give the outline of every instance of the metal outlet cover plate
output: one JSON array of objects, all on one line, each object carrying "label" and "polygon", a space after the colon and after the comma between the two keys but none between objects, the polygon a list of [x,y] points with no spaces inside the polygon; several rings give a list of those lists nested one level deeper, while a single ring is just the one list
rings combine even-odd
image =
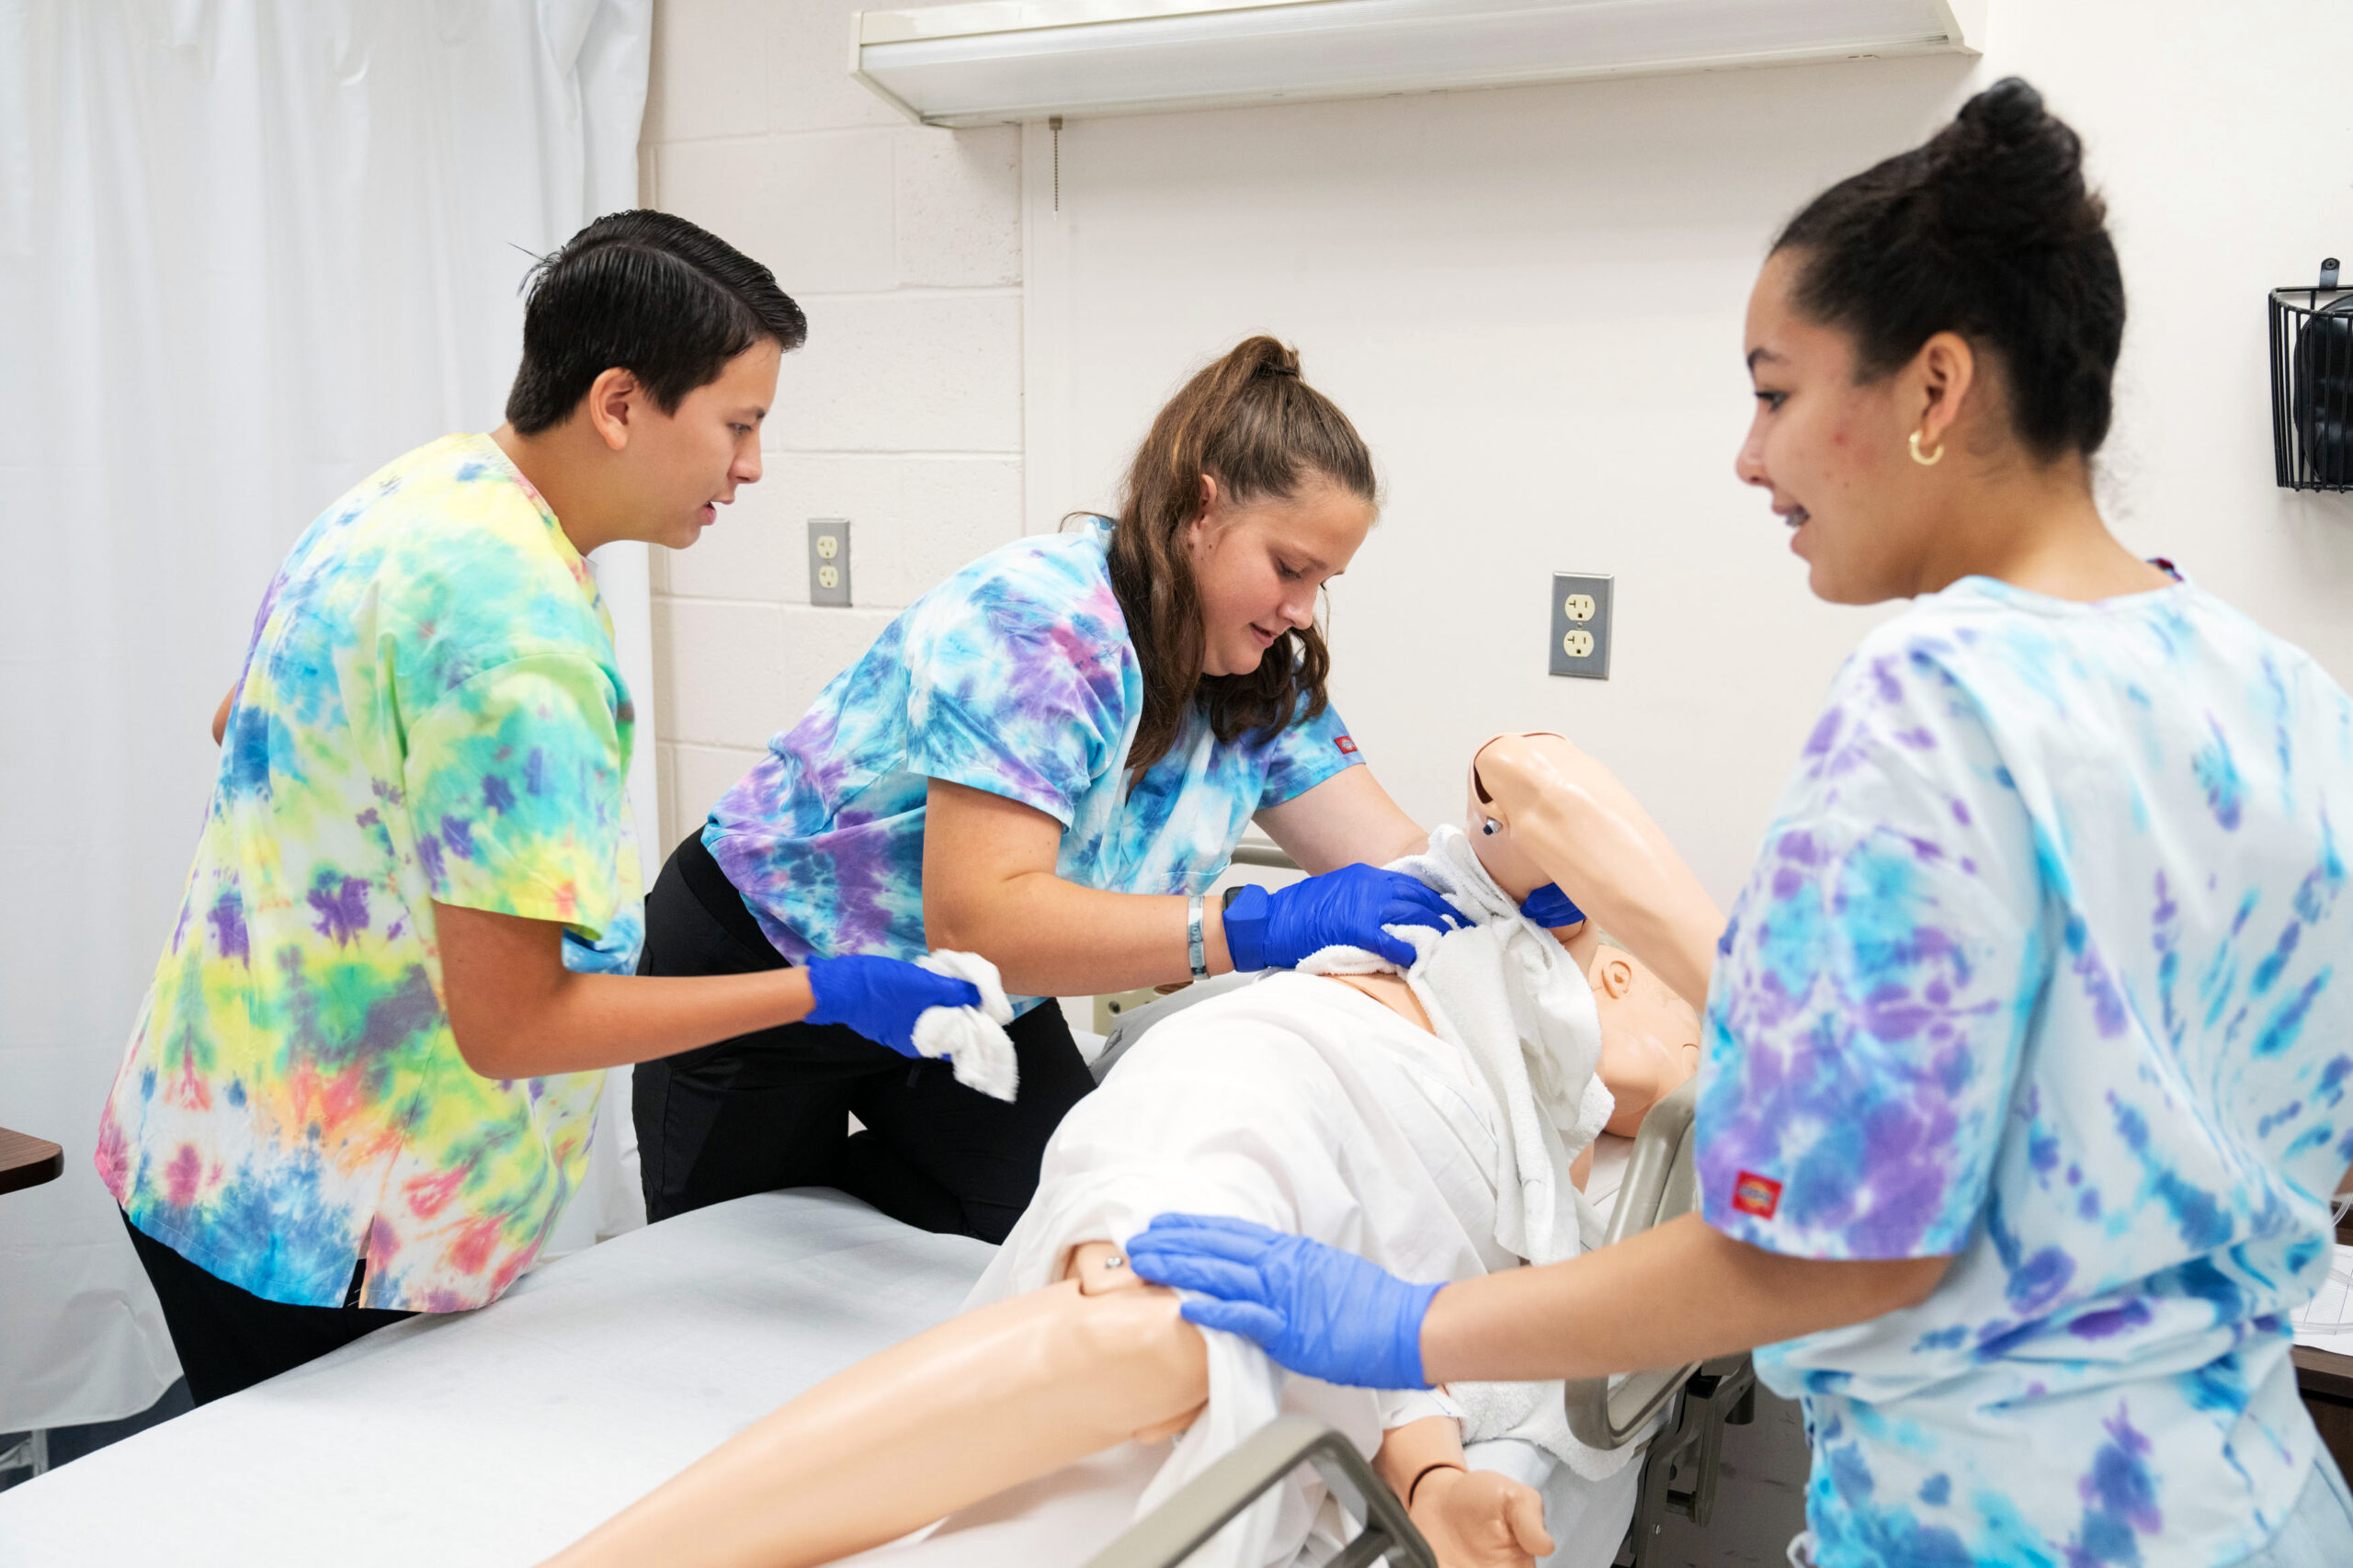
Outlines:
[{"label": "metal outlet cover plate", "polygon": [[814,606],[849,607],[851,603],[850,522],[843,518],[810,518],[808,522],[809,579],[810,603]]},{"label": "metal outlet cover plate", "polygon": [[1608,679],[1614,625],[1614,579],[1613,575],[1554,573],[1552,578],[1550,632],[1550,673],[1554,676],[1598,679]]}]

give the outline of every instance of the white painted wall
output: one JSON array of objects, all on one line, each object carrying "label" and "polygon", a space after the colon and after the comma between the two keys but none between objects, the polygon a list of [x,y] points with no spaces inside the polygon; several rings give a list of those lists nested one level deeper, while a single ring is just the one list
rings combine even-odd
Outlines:
[{"label": "white painted wall", "polygon": [[[2262,300],[2268,285],[2309,278],[2321,255],[2353,252],[2353,197],[2343,174],[2353,102],[2322,52],[2277,47],[2343,13],[2327,0],[2217,8],[2190,0],[2118,7],[2102,0],[1995,0],[1988,54],[1078,122],[1061,134],[1061,211],[1044,195],[1045,131],[1029,128],[1029,526],[1042,528],[1073,506],[1108,503],[1120,467],[1151,413],[1196,362],[1257,329],[1297,342],[1309,377],[1352,414],[1383,465],[1386,517],[1330,598],[1336,697],[1372,764],[1408,808],[1428,820],[1457,816],[1468,752],[1497,728],[1559,727],[1612,764],[1652,807],[1721,899],[1733,894],[1833,668],[1877,613],[1816,604],[1762,498],[1733,479],[1732,458],[1751,413],[1739,335],[1747,289],[1776,225],[1822,185],[1924,138],[1976,86],[2018,71],[2085,132],[2111,203],[2133,309],[2103,494],[2130,543],[2163,554],[2353,679],[2353,503],[2272,488]],[[1551,571],[1616,573],[1619,626],[1612,678],[1604,684],[1546,675]]]},{"label": "white painted wall", "polygon": [[[957,133],[912,127],[846,74],[850,0],[660,0],[642,157],[645,201],[698,221],[772,267],[811,321],[808,346],[786,358],[764,437],[766,472],[691,551],[655,551],[654,642],[663,791],[662,854],[665,854],[835,672],[858,653],[894,612],[957,566],[1021,531],[1021,329],[1018,134],[1012,127]],[[855,609],[809,607],[804,519],[850,517]]]}]

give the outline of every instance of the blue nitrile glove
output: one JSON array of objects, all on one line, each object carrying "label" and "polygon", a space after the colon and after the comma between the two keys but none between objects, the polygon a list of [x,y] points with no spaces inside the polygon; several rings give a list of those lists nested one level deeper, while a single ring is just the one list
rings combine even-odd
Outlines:
[{"label": "blue nitrile glove", "polygon": [[881,956],[854,955],[810,960],[805,967],[815,1005],[805,1020],[813,1024],[842,1024],[908,1058],[920,1057],[911,1037],[921,1013],[933,1006],[979,1006],[983,998],[971,982],[936,974],[911,962]]},{"label": "blue nitrile glove", "polygon": [[1411,946],[1381,929],[1390,925],[1429,926],[1442,932],[1465,925],[1465,919],[1437,892],[1409,875],[1356,863],[1270,892],[1256,886],[1245,888],[1225,909],[1222,919],[1227,948],[1236,971],[1291,967],[1325,946],[1348,945],[1370,950],[1402,968],[1411,967],[1416,957]]},{"label": "blue nitrile glove", "polygon": [[1249,1337],[1285,1368],[1331,1383],[1382,1389],[1427,1388],[1419,1344],[1421,1324],[1441,1284],[1408,1284],[1357,1255],[1245,1221],[1192,1214],[1163,1213],[1127,1244],[1127,1258],[1138,1276],[1149,1281],[1215,1298],[1186,1301],[1180,1311],[1188,1321]]},{"label": "blue nitrile glove", "polygon": [[1548,930],[1573,925],[1586,918],[1584,913],[1560,888],[1556,882],[1535,889],[1520,906],[1520,914]]}]

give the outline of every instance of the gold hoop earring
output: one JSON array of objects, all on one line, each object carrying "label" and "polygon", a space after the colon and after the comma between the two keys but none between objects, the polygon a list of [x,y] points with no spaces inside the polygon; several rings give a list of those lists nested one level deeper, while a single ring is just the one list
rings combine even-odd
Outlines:
[{"label": "gold hoop earring", "polygon": [[1922,466],[1933,466],[1939,461],[1944,454],[1944,447],[1940,442],[1932,453],[1924,456],[1921,448],[1921,433],[1915,429],[1909,437],[1909,448],[1912,460]]}]

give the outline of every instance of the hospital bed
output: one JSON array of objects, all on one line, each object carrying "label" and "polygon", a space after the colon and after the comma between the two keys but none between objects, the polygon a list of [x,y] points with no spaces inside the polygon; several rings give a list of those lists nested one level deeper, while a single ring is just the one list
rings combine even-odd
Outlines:
[{"label": "hospital bed", "polygon": [[[985,1243],[914,1231],[835,1192],[803,1190],[747,1197],[633,1232],[533,1271],[492,1309],[399,1324],[300,1369],[0,1493],[0,1563],[82,1568],[166,1562],[177,1568],[518,1568],[556,1551],[766,1413],[847,1366],[950,1316],[995,1254]],[[1312,1462],[1375,1529],[1348,1562],[1429,1562],[1427,1549],[1355,1450],[1318,1426],[1286,1418],[1263,1430],[1131,1531],[1132,1500],[1048,1497],[1062,1540],[1110,1540],[1102,1568],[1156,1568],[1300,1462]],[[1638,1549],[1665,1509],[1706,1517],[1715,1433],[1741,1413],[1737,1381],[1702,1368],[1665,1394],[1630,1381],[1604,1391],[1586,1416],[1637,1442],[1665,1409],[1666,1430],[1651,1438],[1631,1537]],[[1647,1125],[1623,1168],[1635,1211],[1688,1199],[1688,1151]],[[1038,1562],[1010,1550],[991,1559],[984,1528],[951,1562]],[[1615,1539],[1624,1530],[1624,1496],[1611,1492],[1592,1508]],[[1106,1070],[1152,1019],[1138,1014],[1102,1057]]]}]

